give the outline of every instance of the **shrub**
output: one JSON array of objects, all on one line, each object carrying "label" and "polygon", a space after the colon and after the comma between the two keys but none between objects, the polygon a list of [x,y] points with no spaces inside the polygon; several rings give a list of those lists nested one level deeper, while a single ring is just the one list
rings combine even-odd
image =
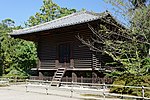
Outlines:
[{"label": "shrub", "polygon": [[[142,86],[146,87],[150,87],[150,75],[138,76],[131,75],[125,74],[117,78],[116,79],[113,83],[113,85],[117,85],[132,86],[136,86],[141,87],[141,89],[139,88],[140,89],[133,88],[117,87],[118,86],[111,87],[110,92],[116,93],[120,93],[133,95],[138,96],[142,96]],[[145,95],[146,97],[150,97],[150,90],[146,89],[145,90]]]}]

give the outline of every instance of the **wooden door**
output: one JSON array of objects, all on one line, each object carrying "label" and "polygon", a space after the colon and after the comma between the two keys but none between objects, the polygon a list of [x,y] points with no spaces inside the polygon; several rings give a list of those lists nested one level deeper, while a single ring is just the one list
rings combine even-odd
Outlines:
[{"label": "wooden door", "polygon": [[63,43],[65,44],[60,44],[59,47],[59,63],[70,63],[70,44],[68,43]]}]

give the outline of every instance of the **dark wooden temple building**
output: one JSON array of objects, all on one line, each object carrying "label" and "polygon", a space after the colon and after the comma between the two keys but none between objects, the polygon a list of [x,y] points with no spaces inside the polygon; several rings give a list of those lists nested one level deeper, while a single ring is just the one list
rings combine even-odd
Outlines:
[{"label": "dark wooden temple building", "polygon": [[[79,34],[86,39],[90,39],[92,37],[92,33],[88,26],[88,24],[92,25],[95,29],[98,28],[99,24],[101,21],[101,19],[107,19],[107,17],[111,17],[113,18],[108,12],[100,13],[95,13],[86,11],[83,11],[75,13],[61,18],[48,22],[35,26],[19,30],[13,31],[14,32],[10,35],[15,38],[20,38],[28,41],[32,41],[36,43],[37,45],[38,61],[37,68],[32,68],[32,70],[37,70],[39,74],[40,78],[41,77],[46,74],[45,73],[49,75],[49,76],[53,76],[53,80],[58,81],[60,81],[64,75],[65,76],[72,77],[72,76],[77,77],[82,77],[80,76],[88,77],[92,77],[94,74],[94,77],[100,76],[103,74],[98,73],[99,68],[103,67],[104,64],[107,57],[103,56],[98,56],[86,46],[81,43],[76,37]],[[78,81],[75,78],[74,81]]]}]

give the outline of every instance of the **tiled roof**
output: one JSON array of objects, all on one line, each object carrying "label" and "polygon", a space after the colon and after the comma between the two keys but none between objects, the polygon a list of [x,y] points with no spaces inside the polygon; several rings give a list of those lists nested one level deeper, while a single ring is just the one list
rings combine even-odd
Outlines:
[{"label": "tiled roof", "polygon": [[52,21],[41,24],[31,27],[23,29],[18,30],[14,30],[11,34],[10,32],[10,35],[16,35],[27,34],[37,32],[48,30],[52,29],[59,28],[72,25],[83,23],[96,20],[101,19],[101,18],[106,16],[107,15],[109,14],[107,12],[101,13],[97,13],[86,11],[80,11],[82,12],[77,12],[61,18],[54,20],[52,20]]}]

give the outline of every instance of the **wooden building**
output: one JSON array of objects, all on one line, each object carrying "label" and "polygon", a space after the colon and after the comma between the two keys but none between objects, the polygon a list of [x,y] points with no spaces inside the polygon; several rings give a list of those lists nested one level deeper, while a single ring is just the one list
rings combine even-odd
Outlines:
[{"label": "wooden building", "polygon": [[[96,76],[97,78],[97,70],[102,67],[104,62],[105,57],[100,55],[101,56],[98,56],[86,46],[81,43],[76,37],[79,33],[84,39],[89,39],[92,37],[92,33],[88,26],[88,24],[92,25],[95,29],[97,29],[99,24],[101,21],[101,19],[113,18],[108,12],[100,13],[95,13],[86,11],[83,11],[75,13],[61,18],[48,22],[35,26],[19,30],[13,31],[14,32],[10,35],[15,38],[20,38],[28,41],[32,41],[36,43],[37,44],[37,48],[38,58],[39,59],[38,63],[37,68],[32,68],[32,70],[36,70],[39,72],[39,76],[42,77],[45,72],[49,74],[49,76],[53,76],[53,80],[57,81],[61,80],[64,74],[67,74],[64,76],[72,77],[70,76],[78,77],[83,76],[92,77],[93,74],[95,78]],[[77,81],[76,77],[73,81]],[[101,75],[100,73],[98,76]],[[87,75],[82,75],[85,74]]]}]

